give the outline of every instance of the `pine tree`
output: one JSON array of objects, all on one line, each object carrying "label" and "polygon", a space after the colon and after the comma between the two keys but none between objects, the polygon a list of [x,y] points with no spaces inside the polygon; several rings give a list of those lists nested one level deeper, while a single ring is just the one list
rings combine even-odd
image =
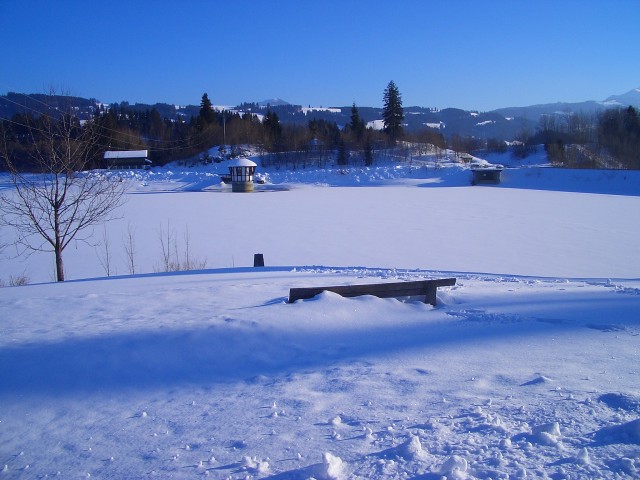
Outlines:
[{"label": "pine tree", "polygon": [[354,135],[356,140],[359,142],[361,141],[364,133],[365,127],[364,120],[360,117],[358,109],[356,106],[355,101],[352,106],[351,113],[351,119],[350,128]]},{"label": "pine tree", "polygon": [[347,149],[344,140],[341,140],[339,146],[337,160],[337,164],[341,166],[343,166],[347,165],[348,161],[347,156]]},{"label": "pine tree", "polygon": [[264,131],[264,137],[265,146],[269,149],[275,149],[280,142],[282,135],[282,127],[277,113],[270,110],[268,110],[264,118],[262,123]]},{"label": "pine tree", "polygon": [[212,104],[209,98],[207,93],[204,93],[202,97],[200,110],[199,113],[199,123],[203,126],[213,123],[215,119],[215,113],[213,109]]},{"label": "pine tree", "polygon": [[401,95],[396,85],[393,81],[390,81],[385,90],[383,100],[384,100],[383,113],[384,131],[392,144],[402,136],[402,122],[404,117],[402,103]]},{"label": "pine tree", "polygon": [[373,150],[370,138],[367,138],[365,142],[364,149],[364,156],[365,166],[372,166],[373,164]]}]

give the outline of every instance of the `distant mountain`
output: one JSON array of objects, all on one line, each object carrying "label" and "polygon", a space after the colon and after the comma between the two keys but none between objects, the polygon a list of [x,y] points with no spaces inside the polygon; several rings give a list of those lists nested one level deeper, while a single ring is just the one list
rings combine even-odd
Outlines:
[{"label": "distant mountain", "polygon": [[614,95],[607,98],[603,103],[609,106],[633,106],[640,109],[640,88],[636,88],[624,94],[620,95]]},{"label": "distant mountain", "polygon": [[438,131],[448,138],[455,134],[485,139],[490,138],[497,138],[511,140],[524,128],[522,122],[511,119],[494,112],[485,112],[469,111],[453,108],[448,108],[440,110],[426,109],[418,107],[409,107],[404,109],[405,116],[404,120],[407,131],[418,131],[427,127]]},{"label": "distant mountain", "polygon": [[0,95],[0,118],[11,119],[15,114],[36,115],[43,113],[49,114],[58,111],[66,111],[72,107],[80,119],[85,120],[92,118],[98,111],[103,111],[110,108],[125,109],[131,111],[157,110],[163,118],[168,118],[174,120],[179,117],[187,120],[193,116],[198,116],[200,105],[179,106],[165,103],[147,104],[136,103],[132,105],[125,101],[119,103],[105,104],[100,102],[93,98],[89,99],[62,95],[28,94],[9,92],[5,95]]},{"label": "distant mountain", "polygon": [[599,111],[606,108],[601,102],[591,101],[572,103],[559,102],[546,104],[540,104],[521,107],[510,107],[494,110],[493,113],[499,114],[507,118],[520,118],[537,124],[541,116],[546,115],[568,115],[574,113],[590,113]]},{"label": "distant mountain", "polygon": [[270,106],[288,106],[292,105],[288,102],[284,100],[277,97],[274,97],[276,98],[264,100],[259,102],[257,102],[259,106],[263,107]]},{"label": "distant mountain", "polygon": [[633,106],[640,109],[640,87],[621,95],[613,95],[602,101],[589,101],[570,103],[559,102],[555,103],[533,105],[522,107],[511,107],[498,109],[493,111],[507,118],[521,118],[537,124],[541,116],[546,115],[558,115],[578,113],[596,113],[609,108]]},{"label": "distant mountain", "polygon": [[[609,108],[624,107],[631,105],[640,109],[640,87],[621,95],[613,95],[602,101],[590,101],[571,103],[555,103],[497,109],[489,112],[468,111],[452,108],[436,109],[414,106],[404,108],[406,130],[413,132],[428,128],[438,131],[448,138],[457,135],[482,139],[492,138],[506,140],[513,140],[523,131],[535,133],[541,117],[545,115],[568,115],[574,113],[597,113]],[[123,102],[117,104],[105,105],[93,99],[32,94],[28,95],[10,92],[6,95],[0,95],[0,118],[10,119],[15,113],[30,114],[58,108],[62,105],[73,104],[81,118],[91,118],[97,109],[115,108],[140,111],[156,109],[163,118],[188,120],[199,113],[199,105],[181,106],[159,103],[153,105]],[[268,107],[277,114],[281,122],[292,124],[307,125],[310,120],[321,120],[334,123],[341,129],[350,122],[351,106],[332,108],[305,108],[299,105],[294,105],[280,98],[272,98],[257,103],[244,103],[232,109],[238,113],[259,111]],[[382,108],[358,106],[361,118],[366,122],[379,122],[382,118]]]},{"label": "distant mountain", "polygon": [[91,118],[95,113],[98,102],[94,99],[88,99],[80,97],[60,95],[37,94],[25,94],[13,92],[9,92],[5,95],[0,95],[0,118],[11,119],[16,113],[28,115],[37,115],[43,112],[52,115],[57,115],[56,112],[63,111],[73,108],[81,120],[85,120]]},{"label": "distant mountain", "polygon": [[[640,108],[640,87],[624,94],[612,96],[602,101],[591,100],[582,102],[567,103],[563,102],[518,107],[504,108],[486,112],[468,111],[453,108],[433,109],[415,106],[404,108],[406,131],[418,131],[425,128],[430,128],[438,131],[448,138],[456,134],[464,137],[469,136],[481,139],[495,138],[497,139],[512,140],[524,131],[534,133],[539,124],[540,118],[545,115],[569,115],[575,113],[596,113],[609,108],[630,106],[629,105]],[[305,124],[312,119],[324,120],[336,124],[341,128],[350,122],[351,106],[327,109],[302,108],[276,98],[259,102],[260,107],[268,104],[278,114],[281,121],[285,123]],[[359,113],[364,122],[373,122],[382,118],[382,108],[360,106]]]}]

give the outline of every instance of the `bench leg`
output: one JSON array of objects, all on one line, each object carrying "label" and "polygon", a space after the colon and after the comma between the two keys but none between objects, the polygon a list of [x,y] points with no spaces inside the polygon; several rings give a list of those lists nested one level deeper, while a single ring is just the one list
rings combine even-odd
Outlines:
[{"label": "bench leg", "polygon": [[433,286],[429,286],[426,291],[424,303],[428,303],[435,307],[436,305],[436,293],[437,287]]}]

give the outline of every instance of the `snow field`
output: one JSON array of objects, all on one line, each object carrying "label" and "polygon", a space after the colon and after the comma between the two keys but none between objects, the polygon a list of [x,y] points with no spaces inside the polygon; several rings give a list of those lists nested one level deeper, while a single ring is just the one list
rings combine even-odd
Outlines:
[{"label": "snow field", "polygon": [[[107,224],[115,276],[106,278],[98,258],[101,247],[78,242],[64,253],[69,282],[0,289],[0,478],[226,478],[335,479],[637,478],[640,467],[640,386],[638,372],[640,326],[639,179],[637,172],[577,172],[531,167],[509,170],[501,187],[468,187],[468,172],[457,166],[436,169],[433,163],[360,169],[266,172],[273,183],[289,189],[244,195],[226,194],[210,170],[130,172],[130,195],[119,219]],[[366,296],[348,299],[326,292],[310,300],[286,304],[290,287],[406,280],[456,276],[456,287],[439,288],[437,308],[419,302]],[[208,260],[206,270],[155,275],[162,254],[158,236],[171,230],[177,252]],[[50,257],[34,255],[27,260],[3,257],[1,276],[26,274],[34,283],[51,280]],[[137,275],[128,276],[122,242],[129,225],[135,229]],[[253,253],[264,253],[267,268],[250,269]]]},{"label": "snow field", "polygon": [[[122,218],[106,224],[110,246],[111,272],[120,275],[129,273],[125,251],[126,231],[131,226],[135,243],[136,273],[151,273],[162,268],[161,234],[171,232],[177,255],[184,255],[187,243],[192,257],[205,261],[208,268],[251,266],[254,253],[264,253],[266,265],[297,265],[356,266],[571,277],[634,277],[640,269],[640,256],[619,254],[633,251],[640,234],[640,222],[634,221],[640,210],[640,197],[617,196],[478,187],[440,188],[389,187],[333,188],[303,187],[281,192],[257,193],[244,196],[212,192],[161,194],[131,194],[121,212]],[[104,254],[104,247],[99,245],[104,234],[98,227],[91,243],[75,242],[64,252],[68,279],[105,276],[106,272],[99,260]],[[26,274],[33,282],[50,281],[52,277],[51,255],[35,254],[27,259],[7,262],[5,277]]]},{"label": "snow field", "polygon": [[[2,290],[1,311],[18,313],[4,322],[1,351],[0,438],[8,471],[19,476],[54,475],[123,478],[154,473],[181,479],[204,475],[213,478],[412,478],[416,477],[487,478],[566,476],[603,477],[634,474],[637,465],[640,398],[636,391],[640,299],[637,282],[600,282],[462,275],[456,287],[442,289],[439,306],[370,297],[346,299],[327,292],[311,300],[285,304],[288,286],[380,279],[380,270],[349,272],[295,270],[219,273],[78,282],[55,286],[45,285]],[[402,275],[421,278],[428,271]]]}]

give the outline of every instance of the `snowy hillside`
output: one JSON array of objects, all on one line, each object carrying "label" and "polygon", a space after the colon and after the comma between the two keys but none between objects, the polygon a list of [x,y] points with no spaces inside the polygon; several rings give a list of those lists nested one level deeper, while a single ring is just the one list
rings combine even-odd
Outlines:
[{"label": "snowy hillside", "polygon": [[[502,185],[470,187],[468,168],[451,162],[422,159],[363,168],[258,172],[268,181],[254,194],[232,194],[220,181],[221,165],[192,168],[177,167],[125,174],[131,188],[120,218],[94,234],[94,244],[73,244],[64,255],[70,281],[0,289],[0,478],[171,478],[376,479],[637,478],[640,472],[640,289],[638,243],[640,236],[640,175],[636,172],[554,170],[533,164],[505,170]],[[440,288],[436,308],[414,299],[345,298],[326,292],[310,300],[286,303],[290,287],[410,280],[456,276],[457,286]],[[28,260],[3,257],[1,276],[26,274],[34,282],[50,281],[50,257],[34,255]],[[160,274],[162,234],[170,233],[176,257],[207,262],[203,270]],[[129,275],[124,248],[129,231],[135,240],[135,275]],[[252,268],[253,253],[264,253],[266,268]],[[105,276],[105,251],[111,251],[111,277]],[[486,160],[510,166],[509,157],[491,157]]]},{"label": "snowy hillside", "polygon": [[620,95],[614,95],[607,98],[603,103],[610,106],[618,106],[622,107],[633,106],[637,108],[640,107],[640,88],[635,88],[624,94]]}]

